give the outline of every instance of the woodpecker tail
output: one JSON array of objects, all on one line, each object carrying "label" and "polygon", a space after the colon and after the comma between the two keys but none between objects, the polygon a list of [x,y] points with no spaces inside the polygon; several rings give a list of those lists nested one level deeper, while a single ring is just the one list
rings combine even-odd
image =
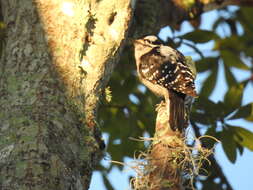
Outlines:
[{"label": "woodpecker tail", "polygon": [[171,129],[174,131],[177,129],[180,131],[182,131],[184,127],[185,123],[185,105],[184,101],[185,99],[185,95],[181,93],[175,91],[171,91],[170,89],[169,94],[169,117],[170,115],[169,121]]}]

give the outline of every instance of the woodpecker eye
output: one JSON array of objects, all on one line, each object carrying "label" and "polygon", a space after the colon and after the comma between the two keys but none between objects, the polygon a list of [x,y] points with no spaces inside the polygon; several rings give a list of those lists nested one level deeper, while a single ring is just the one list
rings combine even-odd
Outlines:
[{"label": "woodpecker eye", "polygon": [[161,45],[162,43],[158,40],[151,42],[152,44],[157,45]]},{"label": "woodpecker eye", "polygon": [[162,43],[158,40],[154,40],[152,41],[148,39],[144,39],[144,41],[148,44],[157,45],[161,45]]},{"label": "woodpecker eye", "polygon": [[152,42],[148,39],[144,39],[145,42],[152,44]]}]

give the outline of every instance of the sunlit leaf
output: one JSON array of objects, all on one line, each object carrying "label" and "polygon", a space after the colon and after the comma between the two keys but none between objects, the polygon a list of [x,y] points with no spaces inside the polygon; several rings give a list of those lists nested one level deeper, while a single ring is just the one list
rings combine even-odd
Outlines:
[{"label": "sunlit leaf", "polygon": [[238,108],[241,106],[242,97],[243,93],[243,89],[244,89],[242,84],[238,85],[235,85],[229,88],[229,89],[225,95],[224,100],[225,105],[230,108],[230,110]]},{"label": "sunlit leaf", "polygon": [[249,70],[249,67],[243,63],[237,54],[231,51],[226,50],[222,50],[221,52],[221,56],[225,64],[230,67],[230,66],[235,67],[240,69]]},{"label": "sunlit leaf", "polygon": [[230,126],[231,130],[232,128],[236,135],[236,138],[235,138],[238,143],[243,146],[246,147],[252,151],[253,151],[253,133],[250,131],[244,128],[238,127]]},{"label": "sunlit leaf", "polygon": [[242,37],[235,35],[231,35],[231,36],[224,38],[216,40],[215,43],[214,50],[216,50],[223,51],[223,50],[232,52],[237,54],[244,49],[245,45],[245,43],[243,43]]},{"label": "sunlit leaf", "polygon": [[249,121],[253,122],[253,105],[252,108],[250,116],[246,118],[245,119]]}]

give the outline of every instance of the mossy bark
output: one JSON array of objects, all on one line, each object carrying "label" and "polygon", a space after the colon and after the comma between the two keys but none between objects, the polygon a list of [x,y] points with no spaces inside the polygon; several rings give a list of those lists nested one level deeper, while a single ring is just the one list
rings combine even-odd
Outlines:
[{"label": "mossy bark", "polygon": [[6,31],[6,43],[2,52],[0,70],[0,104],[1,108],[0,115],[0,189],[4,190],[23,189],[41,190],[46,189],[88,189],[92,171],[101,158],[103,145],[96,122],[96,111],[100,95],[107,82],[120,54],[131,18],[131,9],[130,2],[126,0],[118,1],[70,1],[65,5],[63,1],[2,0],[1,5]]}]

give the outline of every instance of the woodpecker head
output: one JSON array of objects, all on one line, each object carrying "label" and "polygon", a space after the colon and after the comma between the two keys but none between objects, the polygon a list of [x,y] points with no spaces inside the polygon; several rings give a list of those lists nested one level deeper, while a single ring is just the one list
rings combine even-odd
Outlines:
[{"label": "woodpecker head", "polygon": [[191,66],[191,61],[187,61],[183,54],[176,50],[166,45],[163,45],[156,36],[146,36],[145,38],[139,39],[134,42],[135,50],[135,57],[137,68],[137,72],[139,77],[144,84],[154,92],[159,95],[159,90],[154,90],[153,86],[167,89],[176,91],[176,92],[191,96],[196,98],[197,94],[195,88],[194,81],[196,74],[193,73]]},{"label": "woodpecker head", "polygon": [[136,60],[137,60],[143,55],[150,51],[155,47],[157,47],[161,45],[162,44],[161,42],[156,36],[150,35],[151,36],[147,36],[141,39],[136,40],[134,41],[135,55]]}]

